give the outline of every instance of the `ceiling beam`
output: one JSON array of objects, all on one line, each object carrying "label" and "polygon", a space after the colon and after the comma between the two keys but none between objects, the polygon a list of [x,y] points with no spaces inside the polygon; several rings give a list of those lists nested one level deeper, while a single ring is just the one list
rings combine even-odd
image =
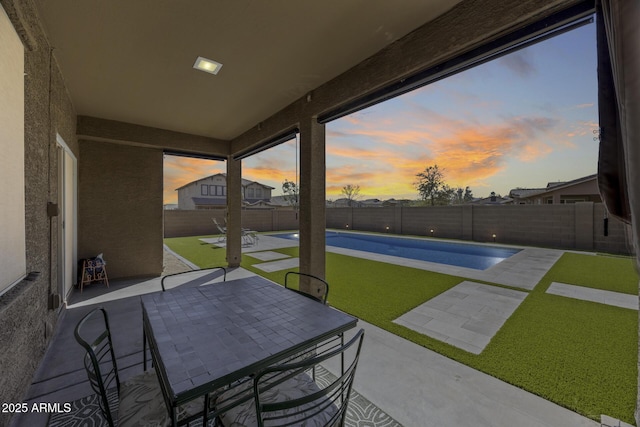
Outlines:
[{"label": "ceiling beam", "polygon": [[78,116],[76,133],[78,140],[87,140],[113,143],[159,149],[168,152],[184,155],[193,154],[201,157],[206,156],[212,158],[226,158],[229,154],[230,142],[213,138],[172,131],[117,121],[85,116]]}]

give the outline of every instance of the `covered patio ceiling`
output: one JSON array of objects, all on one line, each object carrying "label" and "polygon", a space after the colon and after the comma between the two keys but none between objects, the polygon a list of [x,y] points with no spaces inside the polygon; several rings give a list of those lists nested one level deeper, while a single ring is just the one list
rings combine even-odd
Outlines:
[{"label": "covered patio ceiling", "polygon": [[[101,1],[35,0],[77,114],[230,141],[327,82],[455,6],[461,0],[406,0],[401,3],[384,0],[267,1],[259,0],[192,0],[188,1],[122,0]],[[213,75],[193,69],[194,61],[200,56],[223,63],[219,74]]]}]

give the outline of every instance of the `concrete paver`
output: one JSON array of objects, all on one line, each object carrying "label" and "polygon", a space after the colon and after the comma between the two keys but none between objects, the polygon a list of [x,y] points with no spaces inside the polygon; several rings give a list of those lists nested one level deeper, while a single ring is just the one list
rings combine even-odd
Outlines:
[{"label": "concrete paver", "polygon": [[572,285],[555,282],[552,282],[546,293],[572,298],[600,303],[634,310],[638,310],[638,296],[627,294]]},{"label": "concrete paver", "polygon": [[420,333],[445,342],[475,354],[481,353],[494,335],[502,326],[529,293],[471,282],[464,281],[421,305],[397,318],[394,322]]},{"label": "concrete paver", "polygon": [[256,264],[252,266],[256,268],[266,272],[271,272],[294,268],[299,266],[299,258],[295,257],[296,258],[289,258],[282,260],[268,262]]},{"label": "concrete paver", "polygon": [[262,251],[258,252],[251,252],[247,255],[262,261],[269,261],[286,258],[289,258],[290,256],[278,252],[272,251]]}]

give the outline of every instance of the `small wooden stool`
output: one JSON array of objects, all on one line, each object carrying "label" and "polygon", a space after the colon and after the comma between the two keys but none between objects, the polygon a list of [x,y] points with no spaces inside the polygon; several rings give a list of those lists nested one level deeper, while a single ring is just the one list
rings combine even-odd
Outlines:
[{"label": "small wooden stool", "polygon": [[109,287],[108,279],[106,270],[106,266],[101,260],[97,259],[84,259],[83,261],[81,283],[80,281],[80,286],[81,294],[85,284],[89,284],[96,281],[102,281]]}]

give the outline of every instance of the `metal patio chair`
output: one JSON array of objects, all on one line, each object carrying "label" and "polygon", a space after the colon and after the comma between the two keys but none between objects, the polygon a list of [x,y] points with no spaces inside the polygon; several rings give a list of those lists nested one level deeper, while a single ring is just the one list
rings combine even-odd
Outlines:
[{"label": "metal patio chair", "polygon": [[[74,330],[74,334],[77,341],[85,350],[83,362],[92,389],[97,394],[102,415],[111,427],[116,425],[121,427],[149,425],[168,426],[171,422],[171,417],[167,409],[157,375],[154,370],[146,371],[142,374],[135,376],[124,382],[120,381],[107,312],[104,308],[98,307],[90,312],[81,319]],[[204,408],[203,399],[197,399],[180,407],[177,412],[178,423],[193,419],[201,413]],[[114,413],[114,407],[117,402],[117,414]]]},{"label": "metal patio chair", "polygon": [[[301,426],[343,426],[365,331],[361,329],[348,343],[336,347],[329,351],[321,353],[314,357],[297,362],[272,366],[257,374],[253,381],[253,398],[249,399],[243,398],[244,402],[228,410],[219,416],[222,426]],[[317,383],[307,372],[325,361],[338,357],[344,357],[345,353],[351,360],[340,376]],[[225,393],[218,400],[225,400]],[[243,395],[236,391],[236,395]]]},{"label": "metal patio chair", "polygon": [[[169,414],[166,408],[157,377],[154,371],[148,371],[125,382],[120,382],[107,313],[103,308],[96,308],[83,317],[77,325],[74,332],[75,337],[78,342],[85,350],[83,361],[91,387],[98,394],[100,409],[109,426],[117,426],[155,424],[160,425],[169,421]],[[114,390],[118,401],[118,408],[117,417],[113,410]],[[89,328],[86,324],[93,319],[100,324],[98,328],[93,327]],[[90,335],[90,339],[85,338]]]},{"label": "metal patio chair", "polygon": [[174,277],[180,275],[197,272],[220,269],[223,271],[223,282],[226,281],[227,270],[225,267],[219,266],[214,266],[216,267],[211,267],[207,268],[191,270],[186,271],[177,273],[169,274],[162,277],[161,282],[162,291],[164,292],[166,290],[165,285],[165,280],[170,277]]},{"label": "metal patio chair", "polygon": [[[326,305],[329,291],[329,284],[324,280],[316,276],[310,274],[291,271],[285,274],[285,287],[291,290],[318,301]],[[289,279],[289,275],[299,276],[299,280],[303,278],[308,278],[311,282],[311,287],[312,293],[307,292],[291,287]]]}]

